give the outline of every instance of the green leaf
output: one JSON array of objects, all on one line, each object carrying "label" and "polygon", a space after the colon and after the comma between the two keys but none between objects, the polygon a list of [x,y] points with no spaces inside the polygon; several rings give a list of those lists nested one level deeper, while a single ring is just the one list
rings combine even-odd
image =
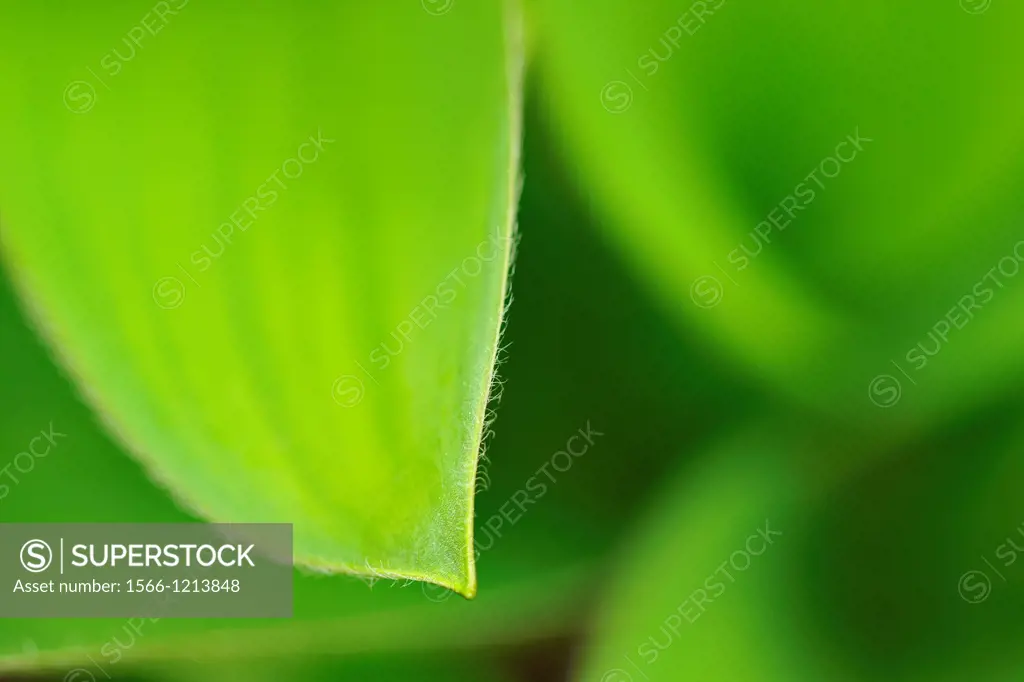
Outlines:
[{"label": "green leaf", "polygon": [[135,672],[145,675],[145,679],[174,681],[187,680],[198,682],[205,680],[244,679],[252,682],[273,681],[284,679],[308,682],[344,680],[373,680],[377,682],[431,682],[435,680],[450,682],[496,682],[509,679],[492,660],[481,656],[431,656],[401,655],[386,657],[362,657],[354,660],[330,658],[277,659],[220,664],[207,661],[183,661],[149,670],[143,668]]},{"label": "green leaf", "polygon": [[[813,647],[794,659],[794,643],[784,639],[777,622],[782,618],[799,618],[798,604],[780,610],[780,599],[787,596],[784,576],[799,546],[794,527],[807,500],[802,481],[793,469],[782,464],[789,454],[767,440],[762,429],[756,437],[739,437],[713,447],[701,472],[676,476],[652,510],[647,524],[629,549],[599,619],[594,643],[577,679],[613,682],[707,679],[815,679],[844,680],[822,667]],[[735,566],[728,564],[736,552]]]},{"label": "green leaf", "polygon": [[935,680],[1010,679],[1024,662],[1016,643],[1024,632],[1019,616],[1024,604],[1024,575],[1020,558],[1024,532],[1021,522],[1019,484],[1024,467],[1020,454],[1024,433],[1019,424],[1020,402],[1015,401],[965,422],[942,425],[923,440],[901,448],[896,458],[865,471],[829,495],[827,504],[814,511],[807,535],[800,574],[825,632],[831,635],[829,647],[861,667],[864,679]]},{"label": "green leaf", "polygon": [[766,424],[745,430],[710,449],[702,469],[682,471],[667,487],[622,562],[597,621],[596,635],[577,679],[609,682],[743,679],[755,682],[798,679],[921,682],[929,680],[1002,679],[1019,667],[1020,610],[1024,597],[1018,560],[1023,532],[1019,518],[1020,430],[1005,418],[941,429],[925,441],[905,445],[870,465],[837,470],[832,458],[850,444],[825,438],[793,438]]},{"label": "green leaf", "polygon": [[[99,678],[96,664],[118,672],[135,662],[163,661],[179,657],[183,649],[195,656],[242,659],[254,650],[270,655],[331,653],[340,656],[408,649],[442,650],[500,641],[523,641],[567,632],[593,576],[592,560],[531,550],[531,537],[548,535],[547,519],[531,511],[530,518],[495,543],[482,536],[481,543],[491,544],[482,573],[490,588],[469,603],[436,586],[360,580],[348,575],[324,576],[295,571],[295,619],[287,621],[260,619],[235,620],[228,629],[222,619],[167,619],[145,624],[136,633],[127,619],[0,619],[0,669],[6,671],[88,667]],[[0,279],[0,353],[6,360],[0,382],[0,403],[11,406],[0,413],[0,516],[3,522],[115,522],[168,523],[196,522],[196,518],[177,508],[98,428],[91,414],[77,401],[23,324],[4,281]],[[56,444],[43,456],[28,460],[15,454],[24,451],[30,439],[53,428]],[[575,509],[579,500],[552,491],[543,502],[546,515],[565,517],[558,509]],[[497,487],[484,495],[481,517],[488,520],[509,495]],[[529,452],[534,469],[551,457],[549,451]],[[586,535],[600,537],[595,527]]]},{"label": "green leaf", "polygon": [[181,502],[208,519],[294,522],[296,562],[321,570],[432,581],[472,596],[477,588],[471,547],[474,476],[502,318],[517,190],[521,52],[515,3],[387,5],[317,2],[285,6],[259,1],[242,13],[224,4],[169,2],[56,10],[44,5],[0,10],[0,207],[3,211],[3,247],[20,291],[58,356],[105,424]]},{"label": "green leaf", "polygon": [[753,4],[724,0],[658,0],[639,9],[627,0],[596,0],[582,13],[571,0],[536,2],[540,74],[556,131],[563,138],[582,188],[605,213],[607,234],[674,317],[701,331],[707,345],[782,392],[835,414],[920,422],[1005,391],[1022,362],[1024,287],[1021,283],[1020,183],[1024,180],[1024,97],[1007,85],[1024,76],[1024,48],[1014,27],[1024,22],[1024,7],[1015,3],[951,2],[941,7],[925,2],[823,3],[809,7],[779,0]]},{"label": "green leaf", "polygon": [[[525,188],[520,220],[530,240],[517,264],[516,307],[502,340],[514,348],[502,366],[501,414],[477,492],[475,543],[481,584],[488,586],[469,604],[438,588],[377,581],[371,588],[348,576],[327,577],[296,571],[294,621],[236,620],[228,629],[222,620],[162,620],[136,637],[125,620],[95,619],[0,620],[0,667],[6,670],[93,667],[88,655],[105,668],[121,654],[112,672],[116,678],[136,663],[168,661],[186,650],[194,655],[240,660],[256,650],[265,655],[313,655],[330,652],[340,656],[419,649],[446,651],[498,643],[520,643],[572,633],[610,550],[631,526],[631,518],[664,465],[665,454],[679,452],[679,428],[698,442],[720,426],[730,386],[703,365],[697,374],[685,352],[668,361],[664,349],[680,347],[664,320],[643,305],[644,297],[589,230],[560,177],[552,173],[554,150],[541,134],[527,138],[524,173],[534,181]],[[9,464],[33,434],[53,423],[56,430],[67,435],[50,456],[36,460],[30,471],[0,499],[0,519],[6,522],[179,522],[196,520],[177,509],[99,429],[39,347],[0,280],[0,353],[7,361],[0,368],[0,403],[11,406],[0,415],[0,468]],[[588,423],[600,434],[567,471],[559,451]],[[554,527],[573,529],[569,534],[552,534]],[[602,301],[617,300],[611,310]],[[0,484],[12,483],[0,473]]]}]

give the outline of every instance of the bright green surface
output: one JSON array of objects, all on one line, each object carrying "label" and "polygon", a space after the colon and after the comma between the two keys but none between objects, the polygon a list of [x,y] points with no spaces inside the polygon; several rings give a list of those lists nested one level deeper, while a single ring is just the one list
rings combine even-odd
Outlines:
[{"label": "bright green surface", "polygon": [[[176,659],[184,648],[196,656],[236,660],[256,649],[267,655],[310,653],[357,654],[410,647],[433,649],[477,645],[507,639],[533,638],[563,630],[591,576],[584,565],[590,543],[583,541],[544,553],[523,552],[546,534],[545,520],[572,514],[579,501],[551,491],[543,511],[492,539],[484,529],[479,545],[490,546],[483,561],[488,590],[471,603],[433,586],[380,581],[371,586],[350,575],[325,576],[295,571],[295,620],[239,620],[167,619],[143,626],[141,636],[133,636],[126,619],[0,619],[0,668],[36,667],[41,661],[69,670],[82,665],[116,665],[119,671],[132,661]],[[9,360],[0,383],[0,403],[9,407],[0,414],[0,453],[17,453],[34,434],[54,428],[56,445],[23,474],[2,460],[11,476],[3,475],[0,491],[0,519],[4,522],[189,522],[197,519],[179,510],[100,430],[91,415],[76,399],[21,320],[7,291],[0,290],[0,353]],[[483,494],[483,520],[491,518],[529,474],[508,470],[509,482]],[[524,454],[522,468],[531,473],[551,455],[538,447],[549,439],[520,440]],[[586,537],[600,538],[597,520]],[[131,647],[110,646],[116,640]]]},{"label": "bright green surface", "polygon": [[[610,256],[595,244],[592,233],[574,227],[580,216],[554,174],[544,136],[534,136],[526,147],[525,170],[537,188],[524,194],[521,220],[545,228],[524,239],[531,246],[517,267],[516,300],[504,338],[516,351],[505,356],[500,414],[477,492],[476,536],[481,594],[471,603],[433,588],[379,581],[371,588],[354,577],[295,574],[295,621],[164,620],[149,628],[115,666],[118,677],[140,661],[177,659],[183,650],[200,659],[240,660],[252,654],[310,656],[328,652],[341,656],[416,648],[447,650],[545,638],[568,632],[579,617],[581,600],[593,592],[601,560],[628,529],[655,472],[664,466],[662,454],[679,448],[680,426],[694,440],[718,427],[731,385],[711,376],[709,367],[696,373],[684,357],[666,363],[658,357],[677,342],[666,330],[654,335],[645,330],[661,328],[655,314],[642,306],[607,308],[606,300],[642,300]],[[161,522],[195,520],[179,510],[103,432],[46,356],[5,289],[0,296],[0,352],[6,361],[0,370],[0,452],[13,456],[32,435],[52,423],[62,437],[51,455],[40,460],[0,501],[0,520],[5,522],[116,521]],[[0,654],[9,668],[37,667],[42,660],[63,671],[90,664],[89,655],[105,666],[117,651],[100,652],[114,638],[131,642],[124,619],[0,620]],[[567,472],[553,469],[553,454],[589,422],[601,435]],[[526,510],[516,507],[529,484]],[[575,276],[563,282],[569,263]],[[563,281],[559,297],[550,294]]]},{"label": "bright green surface", "polygon": [[[45,335],[102,420],[179,500],[209,520],[294,522],[296,560],[319,570],[428,579],[471,595],[476,588],[471,546],[474,473],[504,297],[519,139],[518,52],[515,15],[490,2],[437,17],[413,2],[404,12],[366,3],[257,3],[244,11],[194,2],[156,18],[147,6],[6,6],[0,12],[0,192],[4,254]],[[119,34],[138,23],[158,28],[131,57]]]},{"label": "bright green surface", "polygon": [[[1023,237],[1019,8],[1000,0],[806,6],[686,0],[640,4],[533,2],[529,99],[514,304],[502,335],[501,389],[473,504],[480,597],[472,602],[414,581],[296,571],[294,620],[161,620],[133,639],[125,619],[0,620],[0,671],[45,671],[58,680],[80,667],[97,679],[400,679],[548,681],[1009,682],[1019,677],[1024,589],[1024,530],[1021,520],[1022,277],[1001,275],[986,299],[976,288]],[[442,506],[443,490],[423,468],[393,465],[391,443],[440,448],[460,422],[441,417],[436,432],[412,406],[391,414],[383,404],[442,395],[472,373],[474,332],[448,333],[469,321],[469,304],[498,313],[498,267],[450,280],[464,253],[431,280],[424,275],[454,243],[477,247],[456,229],[499,184],[498,147],[486,144],[475,96],[502,97],[499,16],[462,0],[413,0],[380,8],[256,7],[231,18],[192,1],[110,79],[101,62],[150,5],[121,9],[0,8],[0,222],[16,209],[32,228],[60,210],[65,236],[76,221],[162,201],[130,192],[201,146],[179,141],[206,136],[210,148],[191,165],[222,214],[164,267],[145,252],[142,236],[111,242],[112,228],[87,224],[95,238],[52,238],[53,255],[32,242],[47,232],[4,228],[0,316],[0,521],[199,521],[204,510],[157,479],[98,418],[108,406],[79,402],[82,378],[68,380],[46,355],[47,338],[13,309],[8,278],[29,303],[60,283],[34,282],[24,254],[90,270],[71,315],[121,317],[138,310],[209,321],[196,337],[237,327],[241,340],[204,386],[227,393],[239,369],[262,353],[251,399],[275,401],[252,433],[281,435],[268,446],[308,456],[297,439],[328,415],[339,468],[350,454],[335,437],[374,437],[382,449],[355,453],[397,497],[386,506],[408,516],[423,498]],[[296,152],[306,114],[326,111],[330,99],[357,131],[332,144],[216,259],[211,234],[274,170],[249,167],[271,159],[259,140],[275,139],[276,165]],[[343,231],[310,244],[298,238],[335,197],[345,215],[378,226],[402,213],[401,236],[421,233],[420,215],[440,226],[431,239],[394,240],[386,246],[410,265],[370,288],[352,288],[383,248],[381,230]],[[184,438],[237,403],[195,397],[196,371],[176,366],[163,374],[194,421],[165,425]],[[137,334],[105,369],[112,383],[150,375],[137,356],[192,344],[173,328],[165,337]],[[703,609],[693,597],[766,522],[783,535],[746,569],[719,576]],[[918,368],[907,357],[968,294],[981,306]],[[856,131],[870,140],[822,189],[805,176]],[[9,480],[14,454],[50,423],[60,435],[52,452]],[[801,185],[817,193],[785,230],[751,235]],[[66,84],[93,76],[106,79],[88,113],[59,109]],[[458,299],[420,330],[412,312],[447,279]],[[308,406],[290,396],[326,355],[339,354]],[[150,275],[143,288],[114,288],[100,267]],[[107,132],[99,163],[64,151],[97,143],[90,125]],[[868,386],[883,373],[903,381],[899,401],[881,410],[889,385]],[[334,344],[329,351],[282,354],[273,349],[282,342]],[[150,386],[130,386],[132,411],[162,396]],[[394,358],[381,348],[402,323],[412,333]],[[581,429],[595,435],[580,457],[563,453]],[[286,288],[270,286],[312,260],[346,267],[308,267]],[[723,300],[708,304],[705,274],[718,277]],[[249,507],[282,511],[244,486]],[[356,307],[321,315],[325,295]],[[227,480],[270,475],[249,462]],[[241,167],[241,181],[221,198],[217,186]],[[88,336],[113,337],[114,326],[89,323]],[[165,108],[139,116],[141,93]],[[165,280],[175,276],[187,287],[180,304]],[[350,76],[300,88],[327,70]],[[286,112],[288,124],[269,130],[258,123]],[[217,53],[199,69],[182,55]],[[384,199],[374,190],[380,179],[399,187]],[[313,287],[330,272],[345,281],[335,287]],[[181,119],[197,87],[208,96]],[[322,332],[329,321],[355,349]],[[314,474],[310,492],[322,495],[328,479]],[[268,12],[295,14],[293,22],[265,21]],[[127,158],[124,149],[141,144],[153,153]],[[263,40],[276,31],[291,35],[287,45]],[[102,198],[86,193],[115,176]],[[66,104],[84,107],[80,84]],[[210,295],[232,312],[214,316]],[[401,63],[417,78],[392,78]],[[455,90],[471,77],[483,89]]]},{"label": "bright green surface", "polygon": [[[539,69],[545,96],[581,188],[608,217],[605,228],[635,269],[665,301],[667,311],[703,335],[709,352],[736,359],[772,387],[831,413],[915,423],[997,394],[1011,384],[1008,370],[1022,371],[1024,284],[1020,275],[1024,237],[1019,186],[1024,176],[1024,97],[1014,84],[1024,76],[1023,5],[1004,2],[856,2],[820,3],[657,0],[639,9],[629,0],[595,0],[583,11],[571,0],[535,3]],[[903,384],[899,409],[880,411],[869,399],[869,385],[884,374]],[[892,381],[885,378],[872,389],[880,402],[894,397]],[[1005,257],[1004,274],[987,275]]]}]

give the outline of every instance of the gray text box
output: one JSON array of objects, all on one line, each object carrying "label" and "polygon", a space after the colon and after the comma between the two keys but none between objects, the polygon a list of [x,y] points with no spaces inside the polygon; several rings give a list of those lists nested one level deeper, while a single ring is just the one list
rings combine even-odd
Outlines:
[{"label": "gray text box", "polygon": [[0,617],[31,618],[40,617],[237,618],[291,617],[293,604],[292,526],[288,524],[88,524],[0,524]]}]

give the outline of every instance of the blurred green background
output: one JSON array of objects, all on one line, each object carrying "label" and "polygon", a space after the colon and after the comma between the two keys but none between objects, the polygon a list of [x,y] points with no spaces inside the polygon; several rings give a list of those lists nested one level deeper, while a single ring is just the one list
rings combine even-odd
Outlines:
[{"label": "blurred green background", "polygon": [[[290,621],[162,620],[135,631],[124,620],[0,620],[0,666],[11,679],[183,679],[730,681],[1013,680],[1024,674],[1024,659],[1016,648],[1024,631],[1024,508],[1018,486],[1024,478],[1024,353],[1024,213],[1020,196],[1024,181],[1024,7],[997,0],[808,3],[656,0],[640,6],[622,0],[536,0],[525,7],[528,45],[520,236],[500,369],[503,387],[476,497],[479,597],[469,602],[437,587],[295,573],[295,618]],[[3,409],[0,413],[0,467],[49,424],[68,436],[0,496],[0,521],[197,521],[149,478],[79,398],[13,293],[9,270],[0,292]],[[516,521],[493,521],[579,429],[600,434]],[[390,4],[382,13],[424,12],[437,22],[471,2]],[[871,139],[859,150],[836,146],[858,134]]]}]

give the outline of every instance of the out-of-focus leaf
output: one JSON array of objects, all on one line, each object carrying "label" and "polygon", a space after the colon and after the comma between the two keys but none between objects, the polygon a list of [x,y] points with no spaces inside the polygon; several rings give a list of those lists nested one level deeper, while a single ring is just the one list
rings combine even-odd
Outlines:
[{"label": "out-of-focus leaf", "polygon": [[969,422],[948,425],[836,489],[809,528],[802,569],[793,575],[804,585],[826,631],[832,633],[830,647],[858,665],[864,680],[1010,680],[1024,661],[1016,644],[1024,632],[1019,615],[1024,607],[1024,525],[1021,521],[1019,482],[1024,472],[1020,451],[1024,436],[1019,424],[1019,400]]},{"label": "out-of-focus leaf", "polygon": [[924,681],[928,680],[1007,679],[1006,673],[1018,667],[1019,614],[1024,594],[1024,570],[1015,566],[1023,545],[1018,496],[1005,481],[1020,480],[1019,431],[980,440],[976,426],[893,452],[852,476],[838,476],[836,471],[812,476],[792,463],[793,455],[830,459],[841,448],[789,439],[765,427],[712,449],[702,470],[682,472],[652,511],[648,524],[624,560],[600,619],[596,639],[576,679],[608,682],[741,679],[769,682],[795,679]]},{"label": "out-of-focus leaf", "polygon": [[253,660],[222,665],[211,664],[207,662],[182,662],[149,670],[139,669],[140,676],[148,680],[174,682],[181,680],[200,682],[204,680],[244,679],[250,682],[293,680],[334,682],[340,680],[371,680],[378,682],[495,682],[509,678],[491,660],[479,657],[436,657],[403,655],[385,658],[377,657],[366,657],[354,660],[340,660],[324,658],[267,660]]},{"label": "out-of-focus leaf", "polygon": [[[708,679],[719,680],[846,679],[835,675],[823,652],[787,641],[803,614],[786,585],[785,573],[800,549],[793,529],[806,498],[799,477],[780,467],[777,447],[760,435],[756,438],[742,438],[713,449],[700,472],[686,472],[666,489],[664,498],[653,508],[650,522],[624,557],[621,573],[601,616],[594,644],[575,679],[614,682]],[[779,627],[784,618],[788,628]]]},{"label": "out-of-focus leaf", "polygon": [[3,249],[38,323],[95,410],[157,480],[204,517],[221,521],[293,521],[296,561],[316,569],[429,580],[472,596],[477,589],[471,548],[474,475],[504,300],[516,191],[520,117],[518,17],[505,3],[327,3],[227,5],[172,0],[86,7],[6,6],[0,12],[0,207],[4,224]]},{"label": "out-of-focus leaf", "polygon": [[609,235],[677,316],[704,332],[710,347],[739,361],[781,391],[845,416],[880,415],[911,423],[999,393],[1022,375],[1024,280],[1019,274],[1024,252],[1019,186],[1024,178],[1024,96],[1014,84],[1024,75],[1024,48],[1016,29],[1024,20],[1022,5],[968,0],[943,4],[871,2],[806,5],[776,0],[751,4],[726,0],[657,0],[640,10],[627,0],[596,0],[583,13],[573,1],[536,2],[539,59],[552,118],[574,159],[581,185],[611,217]]}]

